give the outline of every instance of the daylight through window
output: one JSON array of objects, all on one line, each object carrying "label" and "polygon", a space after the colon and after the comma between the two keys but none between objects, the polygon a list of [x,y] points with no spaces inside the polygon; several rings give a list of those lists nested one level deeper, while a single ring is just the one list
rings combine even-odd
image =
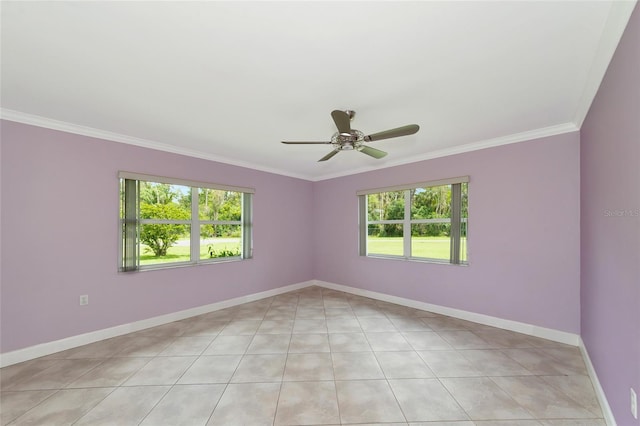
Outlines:
[{"label": "daylight through window", "polygon": [[467,264],[468,200],[468,177],[461,177],[433,182],[363,191],[358,192],[360,208],[360,256],[401,258],[458,264]]},{"label": "daylight through window", "polygon": [[122,236],[120,270],[125,271],[238,259],[252,258],[252,224],[251,217],[252,189],[211,184],[120,172],[120,219]]}]

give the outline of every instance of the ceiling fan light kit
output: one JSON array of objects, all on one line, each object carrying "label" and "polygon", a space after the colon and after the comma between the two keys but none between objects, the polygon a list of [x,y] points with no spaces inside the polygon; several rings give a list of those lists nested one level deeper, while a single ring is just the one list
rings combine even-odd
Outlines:
[{"label": "ceiling fan light kit", "polygon": [[419,130],[419,126],[415,124],[408,125],[368,135],[356,129],[352,129],[350,123],[355,116],[355,111],[351,110],[334,110],[331,114],[338,131],[332,135],[330,141],[324,142],[294,141],[281,141],[285,144],[328,144],[333,145],[334,150],[320,159],[319,162],[325,161],[331,158],[341,151],[349,151],[353,150],[358,151],[377,159],[382,158],[388,154],[383,151],[364,145],[364,143],[414,134]]}]

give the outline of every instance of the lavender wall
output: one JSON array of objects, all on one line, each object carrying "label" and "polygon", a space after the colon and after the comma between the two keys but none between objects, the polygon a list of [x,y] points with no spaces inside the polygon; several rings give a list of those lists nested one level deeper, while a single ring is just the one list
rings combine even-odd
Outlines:
[{"label": "lavender wall", "polygon": [[[312,186],[311,182],[193,158],[14,123],[1,121],[2,268],[1,275],[1,353],[41,343],[312,279],[311,232],[309,222],[312,212]],[[127,274],[118,274],[118,170],[122,170],[255,188],[254,205],[254,260]],[[80,308],[77,297],[82,294],[89,294],[90,304]]]},{"label": "lavender wall", "polygon": [[[442,158],[319,182],[314,185],[315,243],[315,278],[322,280],[416,300],[575,333],[579,333],[579,218],[579,133],[562,135]],[[468,267],[358,257],[357,190],[447,178],[469,175],[469,235],[470,263]]]},{"label": "lavender wall", "polygon": [[637,5],[581,130],[581,286],[582,337],[613,412],[619,425],[640,424],[629,413],[629,388],[633,386],[640,395],[640,122],[640,12]]}]

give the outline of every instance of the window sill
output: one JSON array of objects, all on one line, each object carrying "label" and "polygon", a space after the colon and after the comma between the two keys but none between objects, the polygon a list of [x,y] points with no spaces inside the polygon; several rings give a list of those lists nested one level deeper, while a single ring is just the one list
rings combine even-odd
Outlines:
[{"label": "window sill", "polygon": [[117,271],[120,273],[140,272],[159,271],[159,270],[176,269],[192,267],[196,267],[212,265],[224,263],[230,263],[251,260],[252,258],[231,257],[227,257],[220,260],[207,260],[196,262],[171,263],[152,265],[143,266],[138,269],[134,271]]},{"label": "window sill", "polygon": [[374,255],[370,254],[365,256],[359,256],[362,258],[366,258],[386,260],[404,261],[420,263],[433,264],[443,265],[458,266],[462,266],[466,267],[470,264],[467,262],[458,264],[454,264],[448,261],[439,259],[422,258],[410,257],[397,256],[385,255]]}]

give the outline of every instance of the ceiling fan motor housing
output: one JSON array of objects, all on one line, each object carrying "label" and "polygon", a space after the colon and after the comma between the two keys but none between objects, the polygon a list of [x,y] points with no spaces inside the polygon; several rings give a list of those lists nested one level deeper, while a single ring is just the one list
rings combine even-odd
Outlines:
[{"label": "ceiling fan motor housing", "polygon": [[336,150],[352,150],[360,148],[363,142],[365,137],[364,133],[360,131],[355,129],[351,129],[350,133],[343,133],[337,132],[332,136],[331,141],[332,144]]}]

